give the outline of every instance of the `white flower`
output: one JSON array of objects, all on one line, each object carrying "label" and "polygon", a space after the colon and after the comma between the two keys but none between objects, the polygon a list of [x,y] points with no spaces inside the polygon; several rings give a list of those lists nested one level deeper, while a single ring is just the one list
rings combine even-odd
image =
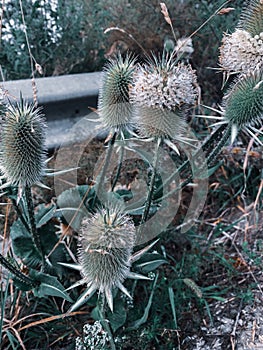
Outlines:
[{"label": "white flower", "polygon": [[181,132],[185,130],[187,126],[184,119],[185,110],[195,104],[198,94],[197,79],[194,71],[191,66],[181,63],[175,64],[171,57],[158,60],[155,56],[147,65],[139,66],[134,75],[134,83],[130,92],[131,101],[135,106],[135,113],[136,121],[139,126],[141,134],[147,137],[169,137],[174,139],[181,140]]},{"label": "white flower", "polygon": [[253,36],[248,32],[242,29],[238,29],[232,34],[225,34],[222,40],[222,45],[220,48],[220,54],[219,61],[221,66],[223,70],[230,72],[237,73],[246,73],[250,71],[253,71],[257,68],[263,68],[263,31],[258,35]]}]

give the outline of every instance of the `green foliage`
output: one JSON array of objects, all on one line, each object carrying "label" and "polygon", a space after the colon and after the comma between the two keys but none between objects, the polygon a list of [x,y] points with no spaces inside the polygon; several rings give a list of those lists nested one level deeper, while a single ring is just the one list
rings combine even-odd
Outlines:
[{"label": "green foliage", "polygon": [[[191,87],[195,89],[192,99],[185,82],[192,77],[183,70],[180,84],[170,84],[178,77],[176,68],[185,67],[179,56],[163,55],[161,63],[156,59],[140,76],[141,85],[136,89],[134,60],[129,56],[111,60],[105,71],[104,84],[100,92],[99,110],[103,125],[114,129],[107,137],[106,155],[93,184],[76,186],[60,194],[55,202],[34,206],[31,186],[39,179],[43,163],[43,147],[38,154],[35,150],[44,143],[43,124],[37,110],[21,102],[18,113],[12,103],[1,110],[1,161],[13,159],[10,171],[17,166],[26,166],[18,181],[13,181],[2,165],[1,187],[16,212],[10,228],[11,247],[6,256],[0,255],[0,262],[13,279],[5,285],[5,293],[1,290],[1,317],[0,326],[3,337],[3,345],[7,350],[19,348],[64,347],[83,329],[83,336],[77,338],[76,350],[93,349],[123,350],[136,348],[170,350],[180,346],[179,330],[186,340],[188,328],[199,329],[201,323],[213,325],[214,321],[214,304],[236,299],[251,302],[257,280],[251,266],[259,272],[262,268],[262,242],[256,239],[257,245],[252,247],[246,237],[246,230],[238,227],[248,215],[247,201],[253,202],[253,213],[260,205],[262,187],[261,170],[246,165],[228,166],[222,161],[211,167],[235,130],[234,125],[250,133],[259,131],[255,128],[262,125],[263,76],[260,70],[240,76],[228,89],[223,106],[219,111],[220,126],[204,140],[200,136],[200,144],[192,145],[188,134],[185,140],[188,148],[182,149],[182,155],[173,141],[183,141],[177,137],[180,132],[177,122],[173,135],[169,135],[172,120],[166,120],[167,131],[143,146],[139,126],[132,132],[128,127],[125,113],[132,111],[120,108],[113,119],[111,105],[130,103],[130,93],[141,95],[143,107],[154,100],[153,108],[172,110],[175,96],[181,87],[185,103],[194,102],[197,94],[197,81],[193,78]],[[74,71],[78,65],[84,66],[90,58],[84,50],[102,47],[105,51],[105,42],[92,42],[92,35],[117,20],[120,27],[130,25],[131,34],[118,29],[106,31],[114,44],[120,34],[126,50],[135,46],[140,61],[144,60],[138,40],[142,40],[145,50],[162,48],[165,40],[177,40],[173,36],[166,38],[168,30],[158,3],[146,1],[144,6],[134,0],[116,1],[114,5],[108,0],[96,3],[70,0],[47,3],[35,0],[31,5],[25,0],[22,3],[34,63],[46,58],[45,75],[49,70],[55,74]],[[200,42],[201,51],[196,48],[195,55],[183,59],[194,60],[201,67],[208,48],[213,52],[215,41],[221,38],[223,22],[217,10],[224,2],[190,1],[166,2],[178,39],[183,34],[187,36],[213,14],[214,37],[210,34],[212,22],[200,29],[193,39],[210,37],[206,42]],[[187,202],[194,180],[204,180],[204,162],[201,156],[204,151],[211,183],[206,209],[200,225],[181,235],[179,223],[186,217],[185,212],[192,206]],[[175,201],[165,206],[172,210],[171,227],[157,240],[138,251],[135,246],[144,233],[143,229],[161,212],[162,201],[182,188],[182,205],[173,221]],[[132,190],[137,177],[123,187],[121,182],[124,154],[127,149],[141,159],[146,190],[134,204]],[[14,64],[14,76],[20,71],[30,75],[30,69],[23,71],[23,59],[28,59],[27,45],[21,39],[25,33],[20,25],[9,53],[20,53],[21,60]],[[17,11],[21,2],[7,3],[5,17],[10,23],[21,24],[21,15]],[[174,168],[164,169],[169,177],[162,179],[163,163],[159,156],[168,146],[167,159],[172,159]],[[108,171],[114,151],[119,152],[119,164],[109,177]],[[248,8],[258,31],[261,10]],[[225,212],[242,210],[242,216],[225,219]],[[249,14],[245,10],[241,22],[252,30]],[[244,233],[243,245],[236,241],[236,229]],[[7,30],[13,30],[7,26],[3,31],[3,48],[8,44]],[[149,126],[157,129],[154,114],[149,113]],[[6,135],[18,122],[22,123],[9,139]],[[231,11],[227,8],[226,23],[232,26]],[[45,55],[38,51],[36,40],[42,41]],[[243,270],[253,277],[245,286]],[[147,149],[154,145],[156,150],[149,156]],[[114,179],[106,191],[105,184],[109,178]],[[179,23],[188,18],[188,26],[182,27]],[[87,28],[91,28],[91,37],[86,41]],[[184,114],[184,123],[188,128],[188,114]],[[179,99],[178,110],[183,111],[182,100]],[[43,333],[49,335],[51,339],[44,339]],[[40,23],[45,29],[39,34]],[[64,320],[65,316],[73,318],[68,322]],[[113,53],[116,49],[117,45],[110,47]],[[144,78],[154,72],[149,80]],[[21,150],[21,144],[29,147]],[[169,193],[163,193],[166,185]],[[192,167],[192,158],[197,161]]]}]

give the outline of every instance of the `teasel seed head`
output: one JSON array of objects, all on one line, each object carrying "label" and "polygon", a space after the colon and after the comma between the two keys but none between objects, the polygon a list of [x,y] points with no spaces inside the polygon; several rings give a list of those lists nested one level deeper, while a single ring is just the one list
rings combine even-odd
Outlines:
[{"label": "teasel seed head", "polygon": [[263,67],[263,31],[253,36],[247,31],[242,29],[238,29],[232,34],[225,34],[222,40],[222,45],[220,48],[220,52],[219,61],[221,68],[225,71],[229,72],[229,74],[234,73],[246,73]]},{"label": "teasel seed head", "polygon": [[263,70],[256,70],[256,71],[242,77],[233,82],[223,100],[223,108],[225,120],[233,125],[232,136],[232,140],[233,140],[238,130],[246,130],[250,135],[254,136],[254,133],[258,131],[254,128],[262,125],[263,121]]},{"label": "teasel seed head", "polygon": [[127,215],[123,214],[119,208],[115,207],[102,209],[97,212],[91,217],[83,219],[80,231],[79,261],[81,268],[81,272],[83,279],[87,284],[89,288],[105,294],[110,309],[113,310],[113,301],[112,292],[114,288],[118,288],[128,295],[128,293],[122,283],[129,276],[130,270],[130,260],[135,240],[135,227],[132,221]]},{"label": "teasel seed head", "polygon": [[245,3],[241,13],[240,19],[238,23],[238,28],[239,28],[246,31],[251,34],[252,37],[256,36],[261,34],[259,33],[263,33],[263,4],[262,0],[248,0],[250,1],[245,1]]},{"label": "teasel seed head", "polygon": [[0,160],[0,169],[8,184],[19,186],[21,188],[32,185],[39,182],[44,173],[45,157],[45,130],[46,126],[40,108],[35,108],[33,104],[29,104],[21,98],[20,102],[15,105],[10,105],[5,114],[2,120]]},{"label": "teasel seed head", "polygon": [[124,60],[120,54],[113,58],[110,59],[104,70],[102,85],[99,91],[98,112],[103,126],[110,129],[121,129],[127,127],[131,121],[132,117],[132,105],[130,104],[129,93],[129,88],[133,80],[133,76],[135,60],[132,56],[127,54]]},{"label": "teasel seed head", "polygon": [[175,63],[171,56],[159,58],[153,56],[146,65],[139,66],[134,76],[134,83],[130,94],[132,103],[135,105],[135,116],[141,135],[147,137],[168,137],[177,140],[182,140],[181,135],[187,126],[185,120],[185,111],[195,104],[198,95],[197,80],[195,73],[191,66],[181,63]]}]

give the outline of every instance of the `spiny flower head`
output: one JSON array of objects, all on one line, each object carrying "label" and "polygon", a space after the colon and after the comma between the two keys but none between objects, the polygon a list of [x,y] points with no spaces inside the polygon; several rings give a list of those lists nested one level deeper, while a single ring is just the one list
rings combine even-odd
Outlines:
[{"label": "spiny flower head", "polygon": [[79,260],[84,281],[90,289],[94,290],[98,289],[101,293],[105,293],[106,299],[112,311],[113,305],[112,290],[117,287],[128,294],[125,288],[122,284],[125,279],[129,276],[130,266],[130,260],[135,240],[135,227],[131,219],[126,215],[121,212],[119,208],[114,207],[98,210],[93,216],[83,219],[80,232]]},{"label": "spiny flower head", "polygon": [[224,119],[233,124],[232,140],[234,136],[235,130],[244,129],[253,136],[253,132],[257,132],[255,126],[262,125],[263,119],[263,70],[257,70],[235,81],[230,88],[224,98],[223,103]]},{"label": "spiny flower head", "polygon": [[228,72],[239,73],[244,73],[255,70],[257,68],[263,68],[263,31],[253,36],[252,34],[245,30],[241,29],[237,29],[233,34],[225,34],[222,40],[222,45],[220,48],[220,54],[219,61],[222,69]]},{"label": "spiny flower head", "polygon": [[181,131],[186,127],[183,115],[186,109],[195,104],[198,93],[196,76],[190,65],[180,63],[176,64],[171,57],[164,57],[160,59],[154,56],[146,65],[139,66],[134,76],[134,83],[131,92],[131,99],[136,107],[135,113],[137,121],[141,128],[141,132],[146,136],[151,137],[168,136],[172,138],[177,138]]},{"label": "spiny flower head", "polygon": [[15,185],[21,187],[30,186],[40,181],[44,171],[45,151],[45,134],[44,132],[46,127],[43,116],[41,113],[39,108],[35,108],[32,104],[25,103],[21,97],[21,101],[15,105],[10,105],[6,112],[2,121],[0,161],[0,169],[8,184]]},{"label": "spiny flower head", "polygon": [[129,87],[133,79],[133,75],[135,59],[128,54],[124,60],[121,55],[118,55],[114,58],[110,59],[104,70],[102,85],[99,91],[99,95],[98,110],[103,126],[107,128],[122,128],[126,126],[131,122],[132,114],[132,107],[129,98]]},{"label": "spiny flower head", "polygon": [[248,0],[250,1],[245,1],[244,7],[243,7],[238,25],[238,28],[242,29],[250,33],[252,37],[256,36],[263,32],[263,1],[261,0]]}]

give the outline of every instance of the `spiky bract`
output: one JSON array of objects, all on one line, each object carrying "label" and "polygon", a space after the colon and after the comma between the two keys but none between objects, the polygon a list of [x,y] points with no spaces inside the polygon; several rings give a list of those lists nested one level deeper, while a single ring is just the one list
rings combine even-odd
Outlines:
[{"label": "spiky bract", "polygon": [[120,54],[114,58],[110,59],[104,70],[103,81],[99,93],[98,110],[103,126],[107,128],[122,128],[131,122],[132,114],[132,107],[129,100],[129,87],[132,83],[135,59],[128,55],[123,59]]},{"label": "spiky bract", "polygon": [[198,92],[197,87],[197,79],[195,74],[190,65],[186,65],[182,63],[175,64],[174,60],[164,57],[161,59],[154,57],[148,64],[139,67],[134,76],[134,84],[131,91],[131,99],[136,107],[135,112],[136,120],[142,135],[149,137],[169,137],[177,139],[182,131],[187,127],[184,119],[184,113],[186,109],[195,104]]},{"label": "spiky bract", "polygon": [[253,36],[258,35],[263,32],[263,4],[262,0],[250,0],[245,2],[243,9],[241,13],[240,19],[238,24],[238,28],[242,29],[248,32]]},{"label": "spiky bract", "polygon": [[135,240],[135,226],[130,218],[115,207],[116,208],[102,209],[92,216],[83,220],[80,230],[80,235],[79,260],[81,267],[81,272],[85,281],[92,289],[96,289],[105,294],[110,307],[112,310],[112,289],[117,287],[124,291],[125,289],[122,283],[128,276],[130,269],[130,260]]},{"label": "spiky bract", "polygon": [[44,172],[45,150],[45,129],[46,127],[43,116],[39,108],[35,108],[32,104],[28,104],[21,99],[21,101],[15,105],[8,108],[2,122],[1,140],[0,169],[8,183],[22,187],[27,185],[30,186],[40,181]]},{"label": "spiky bract", "polygon": [[237,80],[233,83],[225,97],[223,102],[224,114],[225,118],[233,124],[240,128],[247,126],[251,126],[259,124],[262,124],[263,118],[263,71],[258,70]]},{"label": "spiky bract", "polygon": [[253,36],[247,31],[241,29],[237,29],[233,34],[225,34],[222,40],[222,45],[220,48],[220,54],[219,61],[221,66],[223,70],[230,72],[237,73],[246,73],[263,67],[263,32],[260,33]]}]

